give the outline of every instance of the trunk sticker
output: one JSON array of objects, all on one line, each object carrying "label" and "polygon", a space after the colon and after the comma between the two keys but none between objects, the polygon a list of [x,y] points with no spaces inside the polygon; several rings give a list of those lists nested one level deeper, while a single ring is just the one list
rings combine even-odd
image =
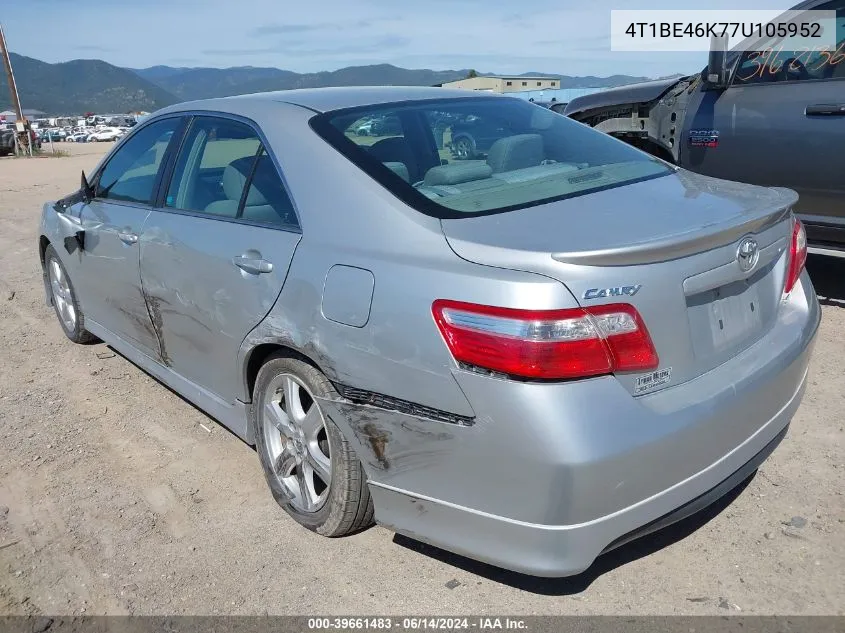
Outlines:
[{"label": "trunk sticker", "polygon": [[671,378],[672,368],[668,367],[651,373],[643,375],[637,378],[635,388],[635,394],[639,394],[650,390],[658,386],[669,382]]}]

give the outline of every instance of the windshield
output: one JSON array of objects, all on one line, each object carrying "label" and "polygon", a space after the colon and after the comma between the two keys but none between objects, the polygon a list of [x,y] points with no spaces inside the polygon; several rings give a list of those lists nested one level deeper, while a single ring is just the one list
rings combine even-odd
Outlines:
[{"label": "windshield", "polygon": [[670,174],[670,166],[620,141],[552,111],[515,98],[471,97],[463,99],[405,102],[329,112],[312,119],[312,128],[356,165],[404,201],[423,212],[445,219],[514,210]]}]

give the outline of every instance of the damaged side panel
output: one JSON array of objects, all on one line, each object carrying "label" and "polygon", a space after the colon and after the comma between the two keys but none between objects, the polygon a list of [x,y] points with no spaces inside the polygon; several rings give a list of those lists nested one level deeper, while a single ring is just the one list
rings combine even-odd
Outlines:
[{"label": "damaged side panel", "polygon": [[[228,403],[234,403],[241,395],[238,389],[240,374],[233,360],[247,335],[262,321],[274,305],[286,279],[288,269],[301,235],[299,231],[267,228],[153,208],[146,222],[140,241],[140,276],[150,321],[159,338],[161,362],[182,376]],[[244,269],[236,264],[243,259],[264,261],[269,268],[262,272]]]},{"label": "damaged side panel", "polygon": [[41,233],[53,245],[73,281],[77,296],[87,320],[98,324],[107,330],[133,343],[146,355],[157,359],[160,355],[159,341],[148,312],[140,281],[137,245],[123,242],[120,235],[139,234],[149,209],[126,205],[111,204],[97,200],[87,203],[78,195],[72,195],[56,203],[43,205]]},{"label": "damaged side panel", "polygon": [[[319,403],[325,416],[334,422],[354,448],[363,465],[371,487],[402,492],[424,506],[427,498],[500,516],[508,516],[539,523],[547,523],[558,518],[560,504],[566,504],[570,491],[565,471],[554,466],[572,450],[562,447],[559,437],[542,430],[543,438],[537,437],[538,429],[530,421],[507,417],[495,420],[486,415],[474,419],[471,425],[464,426],[406,414],[395,410],[359,404],[341,399],[320,399]],[[412,523],[413,515],[404,515],[401,521],[394,513],[389,523],[394,528],[405,519]],[[379,508],[376,504],[376,519],[381,521]]]},{"label": "damaged side panel", "polygon": [[319,398],[319,403],[326,417],[336,424],[355,449],[371,482],[400,486],[410,483],[415,489],[419,484],[418,477],[430,478],[433,472],[436,479],[437,464],[445,464],[459,455],[469,427],[465,427],[412,416],[396,411],[373,406],[356,404],[344,399],[331,399]]}]

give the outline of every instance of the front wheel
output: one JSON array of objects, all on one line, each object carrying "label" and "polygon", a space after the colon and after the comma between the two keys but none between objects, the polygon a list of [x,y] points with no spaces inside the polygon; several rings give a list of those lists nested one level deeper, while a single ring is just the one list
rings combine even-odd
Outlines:
[{"label": "front wheel", "polygon": [[278,504],[301,525],[324,536],[337,537],[358,531],[373,524],[373,506],[362,465],[352,447],[332,421],[324,415],[319,403],[319,398],[336,398],[337,394],[329,380],[314,367],[299,359],[277,354],[259,370],[254,391],[252,415],[257,449],[269,487]]},{"label": "front wheel", "polygon": [[53,305],[60,324],[67,337],[73,342],[83,344],[98,340],[84,328],[84,316],[76,296],[74,288],[65,268],[52,245],[49,245],[45,252],[45,267]]}]

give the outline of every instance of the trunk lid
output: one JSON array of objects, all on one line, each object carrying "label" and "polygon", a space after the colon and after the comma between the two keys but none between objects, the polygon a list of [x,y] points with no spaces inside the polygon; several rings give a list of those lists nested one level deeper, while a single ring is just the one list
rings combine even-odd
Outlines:
[{"label": "trunk lid", "polygon": [[[798,195],[790,190],[757,187],[696,175],[682,170],[668,176],[517,211],[474,217],[442,220],[443,231],[452,249],[462,258],[481,264],[537,273],[562,281],[582,307],[619,302],[632,303],[643,317],[661,361],[658,370],[644,374],[617,374],[617,378],[635,396],[685,382],[714,368],[760,339],[774,322],[782,293],[791,226],[787,220]],[[746,271],[740,266],[737,249],[750,238],[756,245],[757,261]]]}]

